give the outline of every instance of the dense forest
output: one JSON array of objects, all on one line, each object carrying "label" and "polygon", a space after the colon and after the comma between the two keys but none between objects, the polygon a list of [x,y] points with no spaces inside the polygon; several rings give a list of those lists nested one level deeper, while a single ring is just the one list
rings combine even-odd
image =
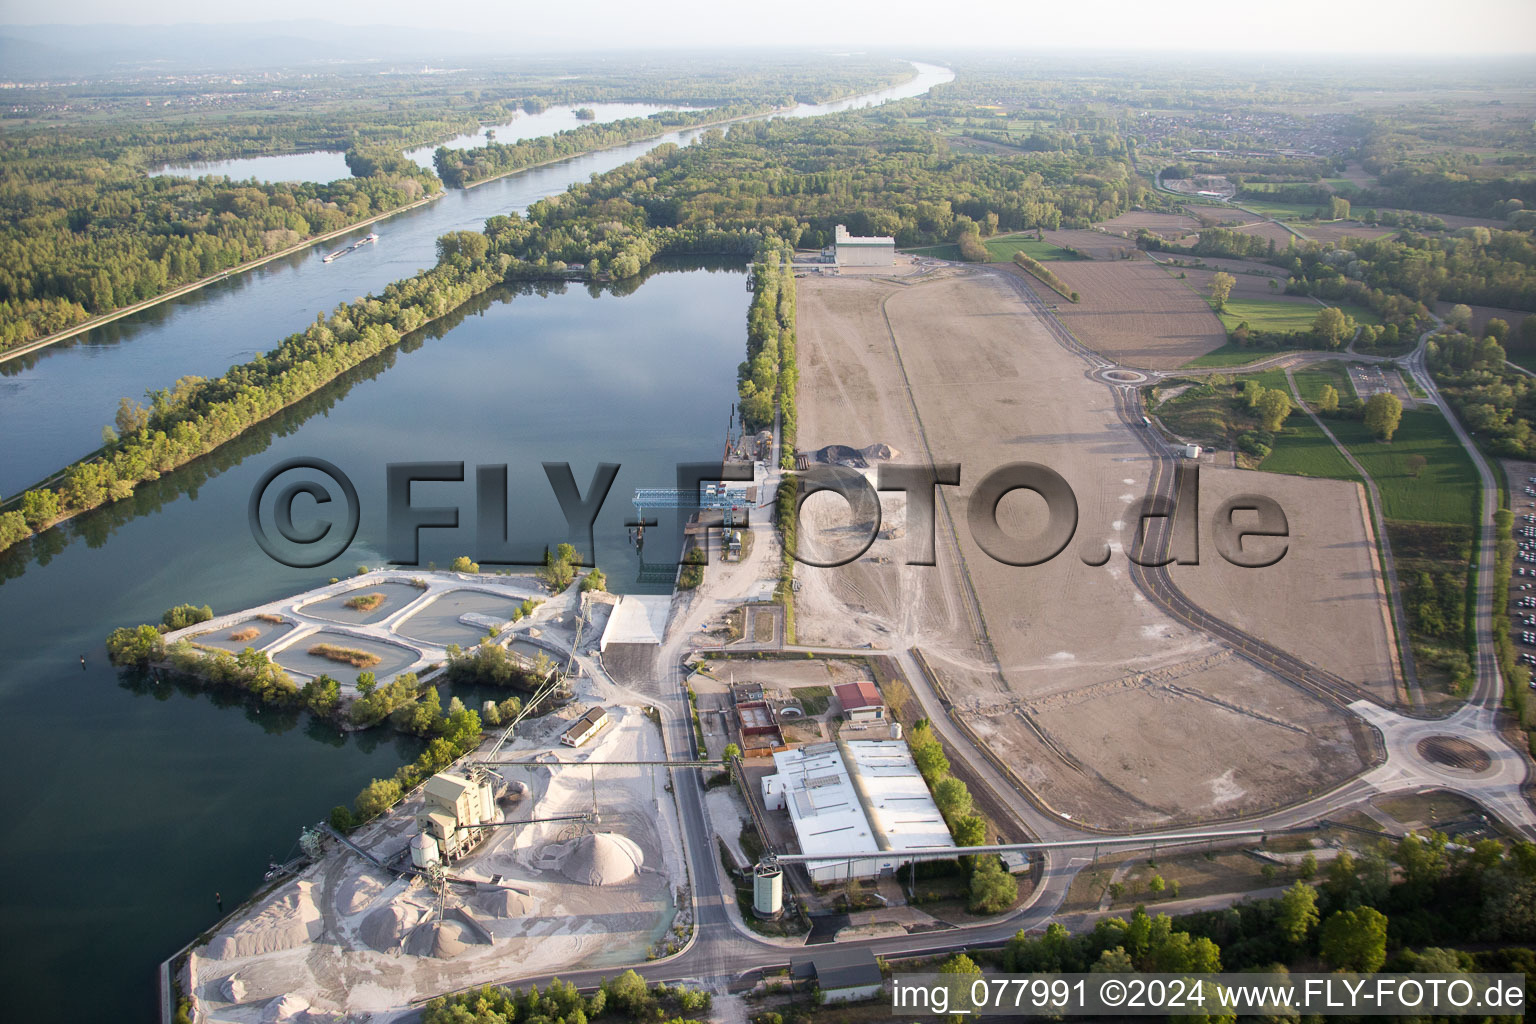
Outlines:
[{"label": "dense forest", "polygon": [[460,187],[552,160],[654,137],[676,129],[760,113],[773,108],[755,103],[738,103],[711,109],[665,111],[642,118],[628,118],[603,124],[589,124],[555,134],[505,144],[493,141],[483,146],[467,150],[439,148],[434,155],[434,167],[444,183]]},{"label": "dense forest", "polygon": [[[422,198],[441,190],[439,178],[400,156],[403,148],[437,142],[565,101],[628,100],[704,107],[577,129],[554,136],[438,157],[446,179],[457,185],[545,161],[651,136],[679,127],[803,101],[817,102],[893,84],[913,74],[905,62],[873,57],[829,64],[805,57],[731,70],[720,60],[698,57],[675,64],[676,74],[664,75],[645,62],[606,64],[576,84],[553,71],[494,74],[482,69],[447,76],[401,75],[382,82],[373,71],[314,76],[265,75],[250,84],[219,79],[215,93],[164,82],[97,82],[30,88],[0,122],[0,213],[0,350],[12,347]],[[354,178],[325,183],[268,183],[150,176],[162,164],[318,150],[346,150]]]},{"label": "dense forest", "polygon": [[323,184],[235,182],[217,176],[192,180],[171,176],[152,177],[102,158],[74,159],[50,156],[48,146],[12,141],[0,148],[0,211],[4,211],[4,227],[0,229],[0,349],[15,346],[113,310],[414,201],[442,189],[435,176],[404,160],[358,161],[368,175]]}]

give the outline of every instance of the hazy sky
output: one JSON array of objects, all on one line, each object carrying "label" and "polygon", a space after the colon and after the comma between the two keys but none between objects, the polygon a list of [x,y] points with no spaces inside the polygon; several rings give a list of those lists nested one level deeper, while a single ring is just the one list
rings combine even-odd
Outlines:
[{"label": "hazy sky", "polygon": [[317,18],[349,24],[416,26],[503,36],[508,45],[531,49],[662,46],[971,46],[989,48],[1237,49],[1286,52],[1449,53],[1536,52],[1536,0],[1288,0],[1282,3],[1184,4],[1142,0],[783,0],[765,4],[728,0],[578,0],[570,4],[475,0],[433,5],[413,0],[264,0],[258,5],[187,0],[50,0],[0,0],[0,23],[120,23],[233,22]]}]

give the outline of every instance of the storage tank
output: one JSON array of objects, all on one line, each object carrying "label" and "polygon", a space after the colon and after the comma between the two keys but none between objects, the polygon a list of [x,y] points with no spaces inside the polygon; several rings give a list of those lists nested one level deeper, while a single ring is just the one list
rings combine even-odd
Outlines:
[{"label": "storage tank", "polygon": [[484,824],[496,821],[498,816],[497,811],[494,785],[491,779],[487,778],[478,785],[479,805],[479,815],[477,824]]},{"label": "storage tank", "polygon": [[410,850],[412,863],[415,867],[425,869],[439,862],[439,854],[438,845],[435,839],[423,833],[419,833],[410,840]]},{"label": "storage tank", "polygon": [[754,868],[754,910],[760,917],[776,917],[782,910],[782,870],[775,865],[759,864]]}]

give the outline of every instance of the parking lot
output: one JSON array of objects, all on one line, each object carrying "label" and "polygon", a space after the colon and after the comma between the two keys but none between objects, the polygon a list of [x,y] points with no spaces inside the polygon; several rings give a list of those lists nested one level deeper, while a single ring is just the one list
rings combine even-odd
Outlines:
[{"label": "parking lot", "polygon": [[1384,369],[1380,364],[1350,364],[1349,369],[1350,381],[1356,393],[1362,400],[1366,400],[1376,393],[1385,392],[1395,395],[1403,404],[1405,408],[1413,408],[1417,403],[1409,392],[1399,372],[1394,369]]},{"label": "parking lot", "polygon": [[[1535,467],[1523,464],[1509,464],[1511,504],[1515,515],[1514,532],[1517,548],[1509,602],[1511,633],[1521,663],[1536,670],[1536,474],[1527,472]],[[1530,685],[1536,689],[1536,679]]]}]

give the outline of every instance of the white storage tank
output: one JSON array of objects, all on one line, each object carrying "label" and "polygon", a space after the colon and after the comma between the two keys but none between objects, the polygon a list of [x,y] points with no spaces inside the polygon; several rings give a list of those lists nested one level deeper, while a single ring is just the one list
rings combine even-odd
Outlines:
[{"label": "white storage tank", "polygon": [[782,910],[782,870],[774,865],[758,864],[754,870],[754,910],[759,916],[768,917],[777,916]]},{"label": "white storage tank", "polygon": [[423,833],[419,833],[410,840],[410,850],[412,863],[415,867],[425,869],[439,862],[439,853],[437,841],[433,838]]},{"label": "white storage tank", "polygon": [[478,789],[480,806],[478,824],[484,824],[493,822],[497,820],[497,811],[494,787],[492,780],[488,778],[480,783]]}]

